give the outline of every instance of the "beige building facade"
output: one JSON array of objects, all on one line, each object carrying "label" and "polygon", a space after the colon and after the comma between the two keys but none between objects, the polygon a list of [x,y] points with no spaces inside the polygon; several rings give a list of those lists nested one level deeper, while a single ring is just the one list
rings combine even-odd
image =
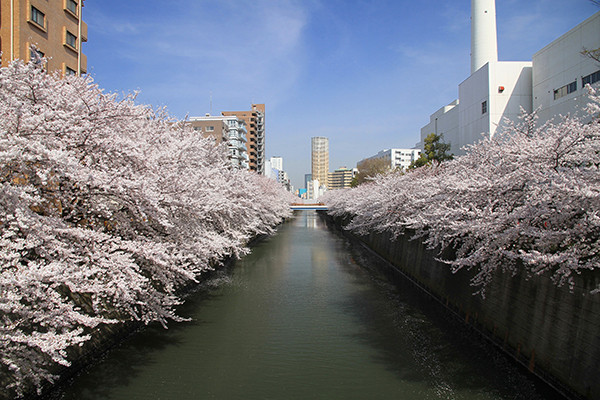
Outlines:
[{"label": "beige building facade", "polygon": [[31,60],[34,55],[30,48],[33,44],[39,54],[48,58],[46,69],[50,72],[59,71],[64,75],[71,74],[80,75],[87,72],[87,58],[81,51],[82,43],[87,41],[87,25],[81,20],[83,0],[0,0],[0,48],[2,52],[2,66],[7,65],[11,60],[20,59],[26,61]]},{"label": "beige building facade", "polygon": [[207,114],[203,117],[191,117],[187,123],[198,133],[204,137],[213,139],[215,145],[222,144],[226,144],[228,148],[228,159],[233,167],[243,169],[249,169],[249,159],[246,149],[246,138],[247,134],[244,121],[235,116],[213,116]]},{"label": "beige building facade", "polygon": [[246,139],[247,152],[249,159],[249,169],[260,174],[265,174],[265,103],[261,104],[252,104],[250,111],[225,111],[221,113],[224,116],[235,116],[244,121],[247,129],[247,135]]},{"label": "beige building facade", "polygon": [[344,167],[339,168],[329,173],[328,182],[328,188],[331,190],[349,188],[354,177],[357,172],[356,168],[352,169]]},{"label": "beige building facade", "polygon": [[222,117],[214,116],[208,114],[204,117],[194,117],[190,118],[189,123],[195,131],[205,137],[214,139],[215,145],[227,142],[229,138],[229,128],[226,122]]},{"label": "beige building facade", "polygon": [[328,187],[329,163],[329,139],[326,137],[311,137],[311,167],[312,181],[317,180],[319,184]]}]

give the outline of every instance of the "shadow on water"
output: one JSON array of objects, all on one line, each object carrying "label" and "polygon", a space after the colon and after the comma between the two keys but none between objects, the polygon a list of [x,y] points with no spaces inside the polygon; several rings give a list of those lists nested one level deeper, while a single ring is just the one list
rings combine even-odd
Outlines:
[{"label": "shadow on water", "polygon": [[[186,330],[193,326],[211,323],[192,319],[184,322],[172,322],[168,324],[168,329],[164,329],[160,324],[154,323],[141,328],[99,357],[92,363],[58,386],[52,391],[42,396],[39,400],[59,400],[63,399],[92,400],[103,400],[112,398],[112,388],[127,386],[138,378],[148,366],[156,363],[152,355],[170,347],[178,347],[186,344],[179,337],[178,332]],[[178,309],[178,315],[188,318],[198,306],[199,302],[212,300],[222,296],[219,289],[223,284],[230,281],[231,268],[227,268],[221,271],[215,272],[213,277],[200,285]]]},{"label": "shadow on water", "polygon": [[[358,339],[376,349],[375,361],[384,365],[401,380],[426,380],[440,398],[456,399],[465,398],[490,398],[536,400],[565,400],[563,396],[524,370],[440,304],[410,282],[390,272],[390,265],[365,247],[357,240],[350,239],[335,229],[329,229],[337,238],[338,254],[345,254],[344,259],[339,260],[345,273],[367,280],[364,284],[367,290],[356,293],[340,307],[353,314],[364,326],[369,327],[368,331],[356,335]],[[460,394],[465,391],[471,393],[464,397]]]}]

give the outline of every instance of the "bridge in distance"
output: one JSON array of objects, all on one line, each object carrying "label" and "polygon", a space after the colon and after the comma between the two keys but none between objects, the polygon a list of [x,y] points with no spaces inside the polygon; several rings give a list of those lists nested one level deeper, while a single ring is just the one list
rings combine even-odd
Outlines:
[{"label": "bridge in distance", "polygon": [[323,210],[327,211],[329,209],[328,208],[325,204],[321,203],[307,204],[302,203],[302,204],[298,203],[294,203],[289,206],[293,210]]}]

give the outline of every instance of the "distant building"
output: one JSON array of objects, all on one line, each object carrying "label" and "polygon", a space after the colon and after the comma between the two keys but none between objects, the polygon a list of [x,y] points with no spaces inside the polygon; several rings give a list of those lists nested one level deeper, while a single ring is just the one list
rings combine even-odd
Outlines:
[{"label": "distant building", "polygon": [[228,116],[236,116],[245,122],[247,129],[247,151],[249,158],[249,170],[265,175],[265,165],[266,161],[265,156],[265,104],[252,104],[250,111],[224,111],[221,115]]},{"label": "distant building", "polygon": [[459,98],[432,114],[429,123],[421,129],[418,147],[422,149],[425,137],[431,133],[442,135],[444,142],[451,144],[451,154],[464,155],[464,146],[475,143],[486,137],[491,137],[506,125],[506,120],[518,121],[522,109],[528,113],[538,109],[539,122],[543,123],[556,116],[571,114],[582,109],[587,102],[583,88],[585,83],[593,84],[600,79],[600,70],[597,62],[580,54],[583,49],[600,49],[600,11],[533,55],[533,62],[499,62],[497,56],[495,0],[473,0],[471,13],[472,32],[471,55],[472,67],[470,76],[459,85]]},{"label": "distant building", "polygon": [[329,168],[329,139],[326,137],[311,137],[311,170],[312,180],[317,181],[327,188]]},{"label": "distant building", "polygon": [[351,169],[345,167],[341,167],[333,172],[329,172],[328,178],[329,184],[328,189],[334,190],[336,189],[349,188],[352,181],[355,175],[359,171],[355,168]]},{"label": "distant building", "polygon": [[30,45],[35,45],[40,56],[48,57],[47,63],[44,67],[50,72],[58,70],[64,75],[72,74],[77,75],[85,74],[87,70],[87,58],[82,52],[82,43],[87,41],[87,25],[81,19],[83,0],[0,0],[0,49],[2,53],[1,63],[4,67],[11,61],[17,59],[28,61],[32,59],[34,55],[30,49]]},{"label": "distant building", "polygon": [[287,190],[291,192],[293,191],[292,185],[288,175],[285,171],[279,171],[278,180],[279,183]]},{"label": "distant building", "polygon": [[213,139],[216,145],[223,143],[227,144],[231,164],[237,168],[245,169],[249,169],[249,159],[246,150],[246,131],[244,121],[234,116],[213,116],[207,114],[203,117],[191,117],[188,122],[193,128],[193,129],[204,137],[208,137]]},{"label": "distant building", "polygon": [[265,176],[277,181],[289,191],[292,192],[293,190],[288,174],[283,170],[283,158],[279,156],[272,156],[265,164]]},{"label": "distant building", "polygon": [[318,180],[313,180],[308,183],[307,188],[307,197],[305,198],[315,200],[322,196],[327,190],[327,187],[319,182]]},{"label": "distant building", "polygon": [[279,176],[279,171],[278,169],[273,167],[272,160],[270,159],[265,162],[264,173],[265,176],[276,181],[278,180]]},{"label": "distant building", "polygon": [[273,169],[274,168],[281,171],[283,170],[283,158],[279,156],[274,156],[270,158],[270,162]]},{"label": "distant building", "polygon": [[388,161],[391,169],[393,170],[400,169],[406,169],[410,166],[412,162],[419,158],[421,151],[420,149],[386,149],[381,151],[375,155],[368,158],[359,162],[359,164],[365,160],[380,159],[384,159]]},{"label": "distant building", "polygon": [[304,188],[308,188],[309,182],[312,181],[312,175],[310,174],[305,174],[304,177]]}]

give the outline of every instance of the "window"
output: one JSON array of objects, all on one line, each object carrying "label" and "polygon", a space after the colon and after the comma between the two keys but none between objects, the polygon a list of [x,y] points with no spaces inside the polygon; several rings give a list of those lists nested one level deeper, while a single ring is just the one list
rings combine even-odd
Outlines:
[{"label": "window", "polygon": [[44,53],[37,49],[31,47],[30,52],[30,61],[39,66],[42,66],[43,59],[44,57]]},{"label": "window", "polygon": [[482,114],[486,114],[487,112],[487,100],[482,102]]},{"label": "window", "polygon": [[600,70],[593,73],[582,78],[582,86],[583,88],[586,84],[590,84],[591,85],[599,81],[600,81]]},{"label": "window", "polygon": [[575,81],[562,87],[558,89],[554,90],[554,100],[556,100],[560,98],[576,91],[577,91],[577,81]]},{"label": "window", "polygon": [[206,128],[206,132],[213,132],[214,130],[214,126],[207,126]]},{"label": "window", "polygon": [[66,33],[66,44],[74,48],[77,48],[77,37],[70,32],[68,30]]},{"label": "window", "polygon": [[68,76],[72,75],[76,75],[77,74],[75,70],[72,69],[67,66],[65,72],[66,75]]},{"label": "window", "polygon": [[33,6],[31,6],[31,20],[40,26],[45,28],[45,14]]},{"label": "window", "polygon": [[78,15],[77,14],[77,10],[78,4],[76,1],[72,0],[67,0],[66,3],[66,8],[74,14]]}]

